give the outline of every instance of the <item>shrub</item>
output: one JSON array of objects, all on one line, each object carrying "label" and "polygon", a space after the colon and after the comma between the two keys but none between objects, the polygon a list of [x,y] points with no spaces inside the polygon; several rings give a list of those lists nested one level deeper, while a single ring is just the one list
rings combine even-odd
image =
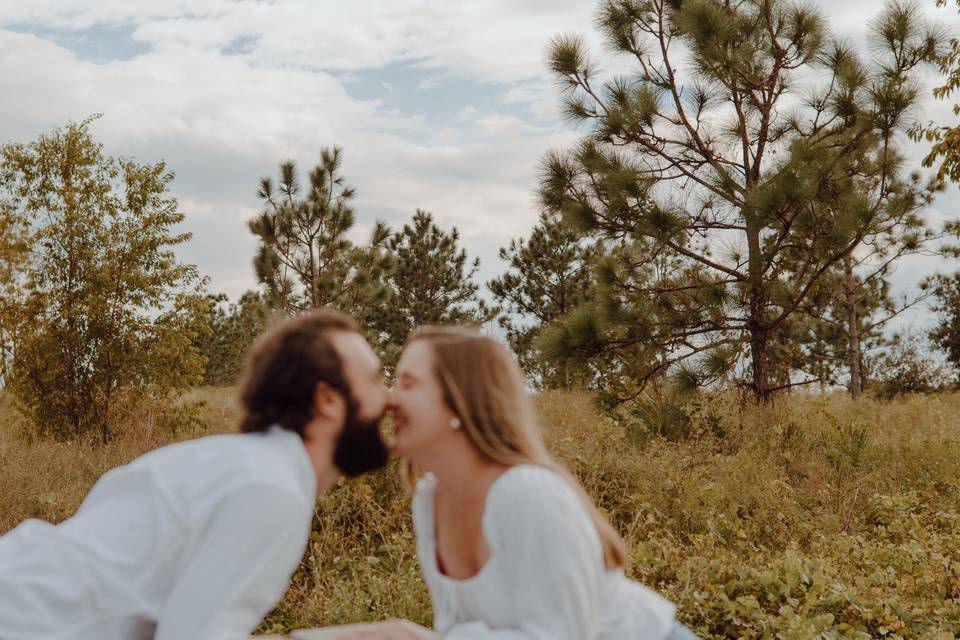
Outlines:
[{"label": "shrub", "polygon": [[947,376],[944,368],[934,357],[927,348],[927,342],[914,335],[896,336],[893,344],[875,365],[878,373],[875,389],[878,396],[885,399],[890,399],[899,395],[934,392],[944,384]]}]

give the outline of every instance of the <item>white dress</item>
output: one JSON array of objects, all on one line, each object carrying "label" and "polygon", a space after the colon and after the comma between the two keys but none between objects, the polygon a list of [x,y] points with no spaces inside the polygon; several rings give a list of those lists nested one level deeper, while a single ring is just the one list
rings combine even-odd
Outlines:
[{"label": "white dress", "polygon": [[434,496],[437,479],[430,473],[419,481],[413,501],[413,515],[420,563],[433,602],[436,631],[446,640],[664,640],[674,627],[675,606],[653,591],[625,577],[622,571],[605,568],[601,541],[586,506],[567,481],[554,472],[540,466],[522,465],[509,469],[496,480],[487,493],[482,525],[491,556],[477,575],[460,581],[446,576],[438,570],[435,540]]},{"label": "white dress", "polygon": [[305,549],[315,504],[316,474],[299,435],[276,427],[263,434],[213,436],[161,448],[103,475],[73,517],[56,526],[37,520],[26,521],[0,539],[0,637],[4,640],[221,640],[245,638],[283,595]]}]

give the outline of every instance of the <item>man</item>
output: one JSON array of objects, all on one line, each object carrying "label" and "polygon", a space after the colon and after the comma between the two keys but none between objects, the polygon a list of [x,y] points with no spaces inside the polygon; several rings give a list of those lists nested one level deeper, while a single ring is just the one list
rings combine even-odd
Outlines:
[{"label": "man", "polygon": [[282,322],[255,345],[239,395],[244,411],[240,434],[213,436],[164,447],[103,475],[75,515],[57,526],[31,519],[0,538],[0,637],[4,640],[53,639],[90,640],[150,639],[163,640],[222,640],[247,637],[285,592],[307,542],[317,494],[331,488],[341,474],[352,476],[384,466],[388,455],[378,428],[386,403],[379,362],[351,319],[331,311],[319,311]]}]

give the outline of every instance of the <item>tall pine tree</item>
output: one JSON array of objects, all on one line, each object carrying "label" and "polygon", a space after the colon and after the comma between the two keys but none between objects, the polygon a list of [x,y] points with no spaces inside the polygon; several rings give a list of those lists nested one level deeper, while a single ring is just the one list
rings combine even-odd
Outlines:
[{"label": "tall pine tree", "polygon": [[[626,240],[638,255],[644,281],[621,290],[635,310],[618,316],[597,305],[596,332],[569,349],[587,351],[645,342],[659,346],[660,354],[639,365],[652,377],[673,367],[687,383],[698,384],[747,358],[746,385],[760,401],[797,383],[781,376],[771,348],[779,329],[799,311],[819,280],[886,223],[899,180],[897,146],[909,109],[917,103],[916,69],[936,52],[940,40],[912,6],[890,5],[870,26],[875,53],[870,64],[842,41],[830,40],[825,20],[808,6],[784,0],[751,1],[733,4],[716,0],[610,0],[601,4],[598,21],[608,46],[631,60],[635,73],[600,83],[583,41],[575,37],[558,37],[551,46],[550,67],[565,88],[566,115],[592,130],[575,149],[547,157],[542,184],[543,202],[578,228],[601,238]],[[670,271],[652,275],[646,266],[666,257],[673,263]]]},{"label": "tall pine tree", "polygon": [[263,202],[263,211],[249,223],[250,231],[259,238],[260,244],[254,263],[257,278],[263,284],[269,306],[289,312],[326,306],[336,307],[363,321],[377,314],[390,295],[383,275],[390,269],[391,260],[384,248],[391,234],[386,225],[378,221],[373,228],[368,247],[356,246],[346,237],[355,224],[355,212],[351,204],[355,194],[340,172],[343,156],[340,147],[322,148],[320,163],[310,171],[306,186],[301,184],[294,161],[281,162],[277,186],[269,176],[261,179],[258,196]]}]

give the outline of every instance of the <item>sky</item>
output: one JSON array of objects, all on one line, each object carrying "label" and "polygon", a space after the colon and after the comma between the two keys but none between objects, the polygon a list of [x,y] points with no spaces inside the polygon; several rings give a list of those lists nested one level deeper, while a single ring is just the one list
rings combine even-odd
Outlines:
[{"label": "sky", "polygon": [[[304,172],[318,161],[320,147],[337,144],[344,148],[343,174],[356,191],[357,226],[352,239],[363,242],[377,218],[401,227],[418,207],[432,212],[441,227],[457,226],[468,254],[481,258],[480,283],[498,275],[503,269],[496,252],[512,238],[527,236],[537,217],[536,197],[538,162],[546,151],[570,144],[579,133],[560,118],[558,92],[543,63],[547,43],[556,34],[577,32],[596,45],[592,23],[597,4],[594,0],[468,0],[457,2],[414,0],[96,0],[0,0],[0,142],[27,142],[54,127],[101,113],[90,129],[109,154],[149,162],[164,160],[177,175],[172,187],[194,238],[178,252],[210,278],[210,288],[235,298],[256,285],[251,264],[256,244],[245,223],[258,212],[257,185],[261,176],[274,175],[281,160],[294,158]],[[814,1],[836,33],[863,48],[868,19],[882,9],[882,0]],[[897,291],[909,291],[926,274],[960,268],[935,258],[912,258],[894,276]],[[951,186],[928,212],[932,219],[948,218],[960,202],[960,191]],[[926,98],[917,118],[952,123],[951,105]],[[924,10],[960,35],[957,8],[935,9],[932,0],[923,0]],[[918,165],[926,149],[910,144],[911,163]],[[923,324],[928,318],[922,309],[902,321]],[[927,95],[938,79],[931,72],[925,80]]]}]

